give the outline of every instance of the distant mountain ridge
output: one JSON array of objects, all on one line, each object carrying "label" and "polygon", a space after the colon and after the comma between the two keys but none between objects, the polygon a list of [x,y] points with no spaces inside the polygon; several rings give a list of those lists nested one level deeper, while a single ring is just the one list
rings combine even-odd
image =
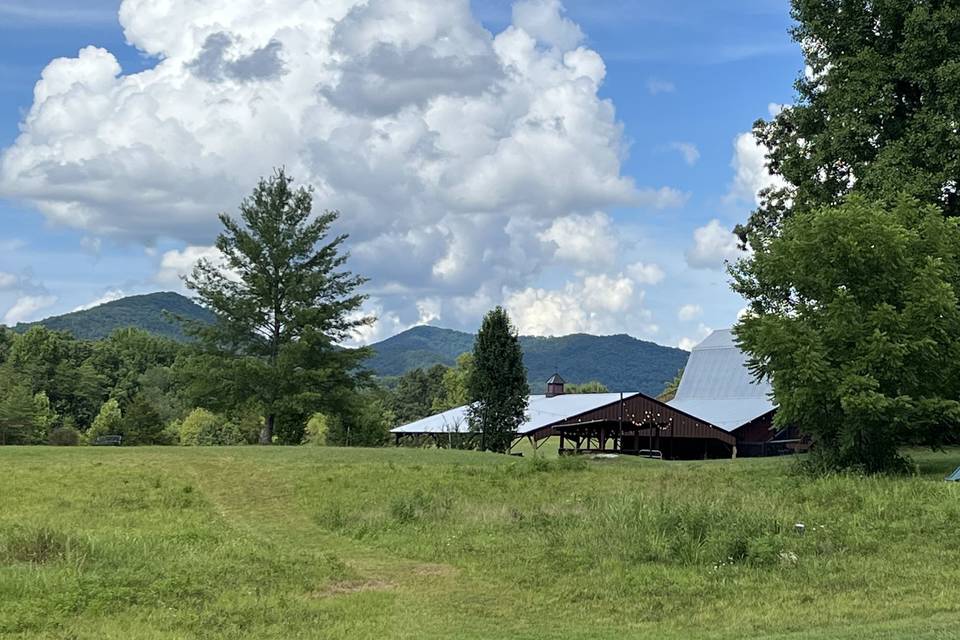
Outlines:
[{"label": "distant mountain ridge", "polygon": [[[532,392],[543,393],[547,377],[557,372],[569,383],[580,383],[597,380],[613,391],[638,391],[651,395],[659,394],[686,363],[689,352],[637,339],[627,335],[600,336],[574,334],[562,337],[534,337],[524,336],[520,338]],[[436,364],[453,365],[458,355],[473,348],[474,336],[468,333],[428,326],[418,326],[373,345],[374,355],[365,364],[379,376],[396,376],[417,368],[426,368]]]},{"label": "distant mountain ridge", "polygon": [[[597,380],[613,391],[639,391],[652,395],[659,394],[685,364],[689,355],[686,351],[640,340],[627,335],[600,336],[575,334],[562,337],[520,337],[533,393],[543,393],[546,379],[558,371],[568,383],[580,383]],[[105,338],[118,329],[132,327],[180,341],[187,339],[180,325],[169,316],[178,316],[202,322],[212,322],[213,315],[186,297],[171,291],[122,298],[90,309],[52,317],[33,323],[19,323],[14,330],[23,331],[34,325],[42,325],[53,330],[66,331],[81,339],[94,340]],[[371,346],[374,354],[365,364],[376,375],[382,377],[398,376],[417,368],[426,368],[438,364],[453,366],[458,356],[473,349],[474,334],[429,326],[417,326]]]},{"label": "distant mountain ridge", "polygon": [[170,315],[203,322],[212,322],[214,315],[185,296],[172,292],[159,292],[149,294],[132,296],[105,303],[86,310],[77,311],[31,323],[20,323],[13,329],[24,332],[32,326],[41,325],[53,330],[68,332],[80,339],[95,340],[106,338],[117,329],[136,327],[157,335],[180,341],[187,339],[181,326]]}]

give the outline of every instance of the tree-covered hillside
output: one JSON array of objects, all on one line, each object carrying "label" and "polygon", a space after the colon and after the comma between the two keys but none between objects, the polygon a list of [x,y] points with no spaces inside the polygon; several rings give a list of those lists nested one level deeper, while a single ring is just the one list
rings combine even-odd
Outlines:
[{"label": "tree-covered hillside", "polygon": [[[662,346],[625,335],[597,336],[576,334],[557,338],[521,337],[532,393],[543,393],[548,376],[558,371],[570,384],[598,380],[612,391],[638,391],[657,396],[685,364],[689,354],[683,350]],[[458,355],[473,349],[474,336],[467,333],[421,325],[373,345],[374,355],[366,364],[379,376],[397,376],[417,368],[428,368],[434,364],[454,365]]]},{"label": "tree-covered hillside", "polygon": [[118,329],[133,327],[147,331],[152,334],[181,341],[185,339],[182,328],[170,315],[178,316],[197,321],[212,321],[212,314],[182,295],[170,292],[160,292],[144,295],[132,296],[100,305],[91,309],[48,318],[36,323],[21,323],[14,329],[19,332],[25,331],[32,326],[41,325],[56,331],[66,331],[78,339],[91,340],[104,339]]},{"label": "tree-covered hillside", "polygon": [[[625,335],[601,336],[576,334],[557,338],[520,337],[532,393],[544,393],[546,378],[558,371],[568,383],[600,382],[612,391],[639,391],[656,396],[686,363],[688,353],[676,348],[666,347]],[[155,335],[184,341],[183,329],[169,316],[179,316],[194,320],[211,321],[213,315],[182,295],[170,291],[124,298],[91,309],[48,318],[36,323],[17,325],[16,330],[22,333],[32,326],[41,325],[55,331],[65,331],[82,340],[100,340],[123,328],[137,328]],[[419,368],[427,369],[436,364],[454,367],[458,356],[473,349],[474,334],[427,326],[418,326],[373,345],[374,354],[365,365],[381,378],[395,377]]]}]

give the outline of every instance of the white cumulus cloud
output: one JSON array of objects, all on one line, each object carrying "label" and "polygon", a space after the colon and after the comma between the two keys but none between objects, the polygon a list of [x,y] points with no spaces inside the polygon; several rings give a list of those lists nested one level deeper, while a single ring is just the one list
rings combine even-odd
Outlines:
[{"label": "white cumulus cloud", "polygon": [[678,343],[678,347],[686,351],[690,351],[712,333],[712,329],[708,326],[702,323],[698,327],[694,335],[681,338]]},{"label": "white cumulus cloud", "polygon": [[524,30],[535,38],[561,50],[566,51],[574,48],[584,39],[584,35],[579,26],[564,15],[564,9],[560,0],[520,0],[513,5],[512,13],[514,25]]},{"label": "white cumulus cloud", "polygon": [[618,251],[618,241],[609,216],[600,212],[587,216],[572,215],[556,219],[547,230],[540,234],[540,239],[557,245],[555,257],[568,261],[585,265],[598,264],[610,264],[616,259]]},{"label": "white cumulus cloud", "polygon": [[745,254],[739,249],[737,236],[721,224],[719,220],[713,219],[707,225],[694,229],[694,244],[686,253],[686,260],[689,266],[700,269],[721,269],[726,262],[736,260]]},{"label": "white cumulus cloud", "polygon": [[107,291],[102,295],[88,303],[75,307],[72,311],[74,312],[88,310],[106,303],[118,300],[128,295],[126,292],[120,289],[112,289]]},{"label": "white cumulus cloud", "polygon": [[26,322],[39,319],[38,313],[54,305],[58,300],[56,296],[46,295],[26,295],[18,298],[14,304],[6,313],[4,317],[4,323],[11,326],[15,325],[20,322]]},{"label": "white cumulus cloud", "polygon": [[[157,62],[151,70],[126,74],[112,52],[93,46],[50,62],[42,73],[14,143],[0,154],[0,195],[29,203],[53,222],[83,230],[90,238],[140,242],[147,246],[174,240],[182,247],[162,255],[157,281],[172,284],[189,269],[218,231],[217,212],[232,212],[261,176],[282,165],[301,182],[314,185],[317,207],[343,211],[337,231],[350,233],[351,268],[368,277],[384,311],[405,318],[397,327],[417,319],[416,301],[437,297],[444,319],[477,307],[477,301],[501,302],[502,291],[527,289],[553,261],[577,262],[584,249],[569,241],[541,240],[559,220],[588,219],[619,205],[661,210],[683,206],[690,195],[666,185],[638,185],[621,171],[628,146],[613,103],[600,95],[607,68],[558,0],[525,0],[515,4],[512,23],[498,33],[489,33],[472,13],[469,0],[275,0],[265,5],[261,0],[121,0],[118,18],[128,42]],[[610,239],[600,234],[594,240],[601,246]]]},{"label": "white cumulus cloud", "polygon": [[505,301],[505,305],[519,331],[524,335],[557,336],[579,333],[608,334],[624,332],[634,335],[647,335],[656,333],[657,329],[651,322],[651,313],[643,308],[644,292],[636,289],[634,281],[622,274],[614,275],[600,274],[584,276],[580,281],[567,282],[562,289],[550,289],[531,287],[509,293]]},{"label": "white cumulus cloud", "polygon": [[767,148],[758,142],[752,133],[743,133],[738,135],[734,143],[734,156],[731,164],[735,173],[728,197],[735,200],[749,201],[759,206],[760,202],[760,192],[768,188],[775,187],[779,188],[787,185],[782,177],[771,174],[767,166],[766,156],[768,152]]},{"label": "white cumulus cloud", "polygon": [[225,266],[225,257],[216,247],[208,246],[189,246],[182,250],[173,250],[165,252],[161,257],[160,266],[155,278],[159,284],[168,285],[181,285],[183,278],[190,275],[195,265],[201,260],[207,260],[217,265]]},{"label": "white cumulus cloud", "polygon": [[663,281],[665,277],[665,273],[659,265],[652,263],[637,262],[627,267],[627,272],[634,281],[640,284],[655,285]]}]

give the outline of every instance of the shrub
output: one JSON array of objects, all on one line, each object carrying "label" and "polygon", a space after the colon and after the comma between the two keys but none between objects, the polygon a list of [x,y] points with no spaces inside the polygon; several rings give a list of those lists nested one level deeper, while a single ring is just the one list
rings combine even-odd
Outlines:
[{"label": "shrub", "polygon": [[330,433],[333,422],[340,419],[335,416],[331,416],[320,413],[316,413],[311,417],[306,426],[305,439],[306,443],[317,446],[325,446],[327,443],[327,434]]},{"label": "shrub", "polygon": [[122,434],[122,416],[119,404],[116,399],[110,399],[104,403],[90,428],[86,434],[86,440],[91,443],[101,436]]},{"label": "shrub", "polygon": [[50,445],[57,446],[77,446],[80,442],[80,434],[78,430],[71,426],[65,426],[54,429],[51,433],[48,441]]},{"label": "shrub", "polygon": [[243,444],[245,440],[245,435],[240,427],[223,417],[204,409],[194,409],[179,425],[179,440],[181,445],[190,446],[218,446]]}]

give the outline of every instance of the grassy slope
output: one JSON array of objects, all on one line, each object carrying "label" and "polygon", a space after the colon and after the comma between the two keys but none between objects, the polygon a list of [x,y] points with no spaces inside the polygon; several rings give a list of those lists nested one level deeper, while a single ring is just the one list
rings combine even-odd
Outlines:
[{"label": "grassy slope", "polygon": [[[922,456],[924,477],[911,479],[796,478],[785,460],[683,463],[624,460],[590,462],[538,461],[450,451],[299,449],[106,449],[0,448],[0,638],[609,638],[954,638],[960,619],[960,487],[940,480],[960,459],[960,453]],[[808,525],[804,537],[791,532],[798,520]]]}]

